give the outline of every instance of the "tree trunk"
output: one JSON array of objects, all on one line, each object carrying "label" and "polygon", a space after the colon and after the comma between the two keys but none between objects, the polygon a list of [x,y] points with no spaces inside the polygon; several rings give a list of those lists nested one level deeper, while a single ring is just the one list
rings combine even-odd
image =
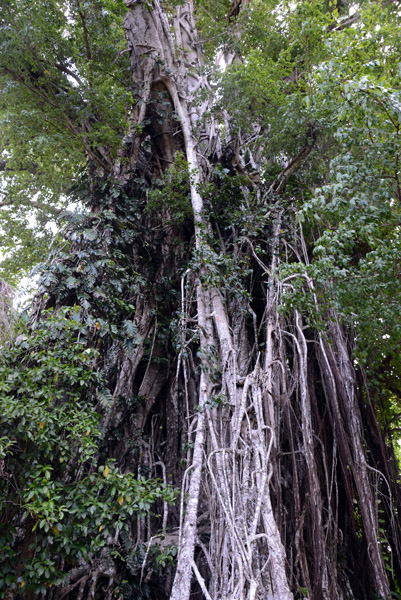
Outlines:
[{"label": "tree trunk", "polygon": [[[236,314],[230,314],[230,303],[213,284],[206,259],[198,274],[196,284],[197,320],[200,335],[201,375],[191,463],[187,470],[187,496],[181,521],[177,568],[170,598],[174,600],[186,600],[190,597],[194,575],[205,596],[205,583],[195,565],[198,506],[210,513],[210,550],[205,556],[213,579],[208,596],[217,599],[293,598],[289,577],[293,576],[285,549],[292,537],[304,540],[301,546],[298,541],[295,546],[304,557],[296,557],[297,564],[308,565],[308,574],[301,571],[299,586],[307,584],[314,599],[342,598],[345,592],[338,579],[335,556],[338,537],[338,516],[331,513],[337,501],[330,486],[336,459],[334,452],[322,461],[317,458],[326,441],[319,440],[315,431],[316,422],[310,397],[314,383],[308,376],[309,353],[301,317],[295,313],[293,322],[283,325],[277,314],[280,292],[276,277],[280,222],[278,217],[271,231],[271,261],[265,311],[266,344],[263,368],[258,357],[246,368],[239,363],[241,342],[233,339],[232,332],[237,329]],[[141,82],[141,105],[135,121],[135,127],[144,119],[152,85],[164,84],[180,124],[190,179],[190,191],[194,220],[196,249],[203,256],[214,255],[207,236],[212,232],[201,190],[204,183],[210,180],[210,168],[221,154],[217,128],[211,116],[204,122],[200,117],[209,109],[207,102],[196,104],[193,95],[208,84],[202,73],[203,62],[192,14],[192,3],[188,1],[177,9],[172,31],[169,27],[161,5],[155,0],[150,8],[135,2],[125,22],[134,74]],[[323,380],[338,374],[339,381],[327,383],[323,403],[335,402],[332,411],[340,411],[348,424],[347,431],[340,433],[348,440],[352,472],[361,505],[362,517],[375,588],[380,597],[386,598],[390,592],[379,545],[374,502],[362,438],[361,418],[355,402],[355,379],[349,353],[339,328],[329,326],[328,333],[336,351],[323,345],[328,364],[321,363]],[[280,502],[284,463],[279,457],[290,433],[293,444],[297,439],[300,466],[291,464],[293,482],[303,480],[304,491],[299,491],[295,517],[295,523],[289,526],[280,515]],[[212,393],[216,392],[210,356],[210,347],[215,347],[222,379],[217,388],[226,399],[224,407],[210,408]],[[289,403],[298,419],[288,418],[283,430],[282,420]],[[282,190],[282,180],[270,189],[277,193]],[[211,496],[202,498],[206,480]],[[135,148],[131,158],[137,160]]]}]

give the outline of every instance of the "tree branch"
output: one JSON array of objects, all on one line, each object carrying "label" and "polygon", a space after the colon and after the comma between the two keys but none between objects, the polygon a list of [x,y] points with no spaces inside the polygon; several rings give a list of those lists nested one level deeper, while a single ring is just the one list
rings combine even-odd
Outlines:
[{"label": "tree branch", "polygon": [[311,152],[316,142],[316,133],[313,125],[311,124],[309,128],[307,141],[298,153],[281,172],[269,188],[269,193],[274,194],[278,194],[282,192],[288,179],[303,162],[304,162]]},{"label": "tree branch", "polygon": [[[56,216],[60,215],[63,209],[59,209],[48,204],[39,201],[31,200],[25,201],[27,202],[22,201],[19,205],[24,206],[27,208],[34,208],[40,210],[47,211],[52,213]],[[0,201],[0,210],[7,207],[15,205],[15,200],[8,197],[4,192],[0,191],[1,194],[3,194],[4,200]]]},{"label": "tree branch", "polygon": [[82,9],[81,4],[79,0],[77,0],[78,12],[82,22],[83,33],[86,52],[87,60],[88,58],[90,77],[89,84],[91,88],[93,84],[93,70],[92,59],[93,61],[89,38],[89,34],[86,23],[86,17],[84,12]]},{"label": "tree branch", "polygon": [[[356,12],[356,13],[340,22],[335,22],[328,26],[327,31],[340,31],[345,29],[351,26],[359,20],[361,16],[360,12]],[[382,0],[380,3],[381,3],[382,9],[392,5],[396,6],[400,5],[400,0]]]},{"label": "tree branch", "polygon": [[12,173],[19,171],[27,171],[33,175],[36,175],[38,166],[37,163],[31,163],[33,164],[28,167],[24,168],[12,168],[8,167],[8,165],[9,161],[5,160],[1,160],[3,161],[0,161],[0,172],[14,172]]}]

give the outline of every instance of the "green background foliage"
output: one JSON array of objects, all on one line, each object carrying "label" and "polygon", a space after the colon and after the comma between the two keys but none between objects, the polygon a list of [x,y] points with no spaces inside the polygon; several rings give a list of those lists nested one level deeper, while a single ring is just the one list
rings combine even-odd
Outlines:
[{"label": "green background foliage", "polygon": [[[108,540],[117,530],[125,534],[133,517],[148,514],[158,499],[173,503],[177,492],[160,481],[138,477],[132,473],[122,473],[112,460],[98,454],[104,437],[100,427],[101,398],[105,396],[105,382],[96,366],[98,352],[85,344],[85,326],[81,321],[82,310],[76,306],[55,312],[49,310],[32,333],[22,329],[15,344],[4,347],[0,359],[0,403],[2,436],[0,440],[1,480],[0,530],[1,550],[0,589],[24,587],[44,593],[47,587],[66,580],[60,569],[60,560],[66,559],[72,567],[89,556],[104,555]],[[23,511],[23,525],[31,539],[28,554],[20,556],[19,537],[13,525],[14,514]],[[128,547],[119,560],[132,560],[132,548]]]}]

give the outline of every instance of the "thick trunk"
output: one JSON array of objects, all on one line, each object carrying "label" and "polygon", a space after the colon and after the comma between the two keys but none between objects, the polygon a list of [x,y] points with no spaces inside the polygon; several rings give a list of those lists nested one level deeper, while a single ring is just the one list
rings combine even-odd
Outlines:
[{"label": "thick trunk", "polygon": [[[202,264],[193,278],[197,310],[195,316],[199,335],[200,377],[196,387],[197,399],[188,395],[188,379],[185,375],[189,411],[189,438],[192,448],[183,481],[176,570],[170,596],[171,600],[188,600],[197,585],[204,598],[242,600],[273,598],[291,600],[298,587],[304,587],[314,600],[345,597],[350,587],[344,568],[340,579],[338,572],[339,504],[341,494],[335,482],[338,447],[341,461],[348,461],[353,475],[343,471],[346,494],[357,491],[374,585],[379,597],[387,598],[389,587],[379,544],[374,498],[369,477],[369,468],[363,443],[361,419],[355,398],[357,392],[349,353],[339,326],[328,325],[333,348],[320,340],[320,375],[324,385],[323,400],[332,416],[327,439],[320,439],[316,427],[323,417],[317,415],[316,383],[310,377],[312,358],[299,312],[286,324],[278,314],[281,290],[277,277],[282,207],[273,209],[273,225],[269,231],[271,263],[267,269],[251,249],[258,265],[269,277],[263,314],[256,315],[257,327],[265,329],[264,359],[254,351],[247,363],[243,361],[242,341],[232,335],[235,330],[249,337],[237,312],[230,312],[230,299],[214,284],[208,256],[215,256],[210,241],[213,229],[206,212],[202,189],[211,179],[212,168],[222,151],[218,127],[212,117],[206,117],[209,108],[207,100],[197,101],[196,94],[207,89],[202,54],[193,19],[193,4],[188,0],[178,7],[170,25],[159,0],[150,3],[126,1],[129,11],[124,22],[137,98],[114,176],[125,182],[140,168],[141,145],[145,135],[158,136],[159,171],[166,171],[177,150],[183,152],[188,166],[190,196],[193,214],[195,247]],[[134,353],[123,359],[114,397],[130,393],[142,356],[146,337],[151,333],[152,321],[149,309],[140,328],[141,340]],[[155,91],[167,94],[171,114],[176,113],[179,137],[153,120],[153,131],[147,125]],[[198,528],[200,513],[208,515],[208,545],[202,542]],[[288,176],[284,171],[269,189],[269,196],[282,192]],[[282,484],[289,478],[293,481],[293,506],[289,506],[288,493]],[[157,397],[157,390],[144,411],[144,425]],[[216,379],[214,362],[218,364],[220,378]],[[292,162],[295,170],[304,156]],[[198,405],[195,416],[190,417],[193,405]],[[289,509],[295,521],[287,521]],[[189,363],[182,372],[192,372]],[[308,144],[304,155],[308,155],[312,146]],[[225,399],[215,404],[214,397]],[[294,544],[295,555],[288,552]],[[148,385],[143,380],[140,391]],[[253,344],[257,347],[257,332]]]}]

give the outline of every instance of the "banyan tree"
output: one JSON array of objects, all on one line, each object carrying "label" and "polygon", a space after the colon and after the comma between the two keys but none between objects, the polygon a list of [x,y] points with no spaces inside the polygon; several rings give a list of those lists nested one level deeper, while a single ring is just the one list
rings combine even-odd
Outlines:
[{"label": "banyan tree", "polygon": [[401,383],[399,307],[401,302],[399,160],[401,111],[398,3],[252,0],[127,0],[123,3],[106,0],[4,0],[0,12],[0,74],[3,88],[0,112],[5,133],[2,148],[3,220],[24,209],[54,212],[55,197],[74,202],[74,210],[62,214],[49,257],[39,268],[38,289],[28,312],[3,345],[0,360],[1,594],[8,600],[192,599],[221,600],[366,600],[398,598],[401,584],[400,495],[397,457]]}]

